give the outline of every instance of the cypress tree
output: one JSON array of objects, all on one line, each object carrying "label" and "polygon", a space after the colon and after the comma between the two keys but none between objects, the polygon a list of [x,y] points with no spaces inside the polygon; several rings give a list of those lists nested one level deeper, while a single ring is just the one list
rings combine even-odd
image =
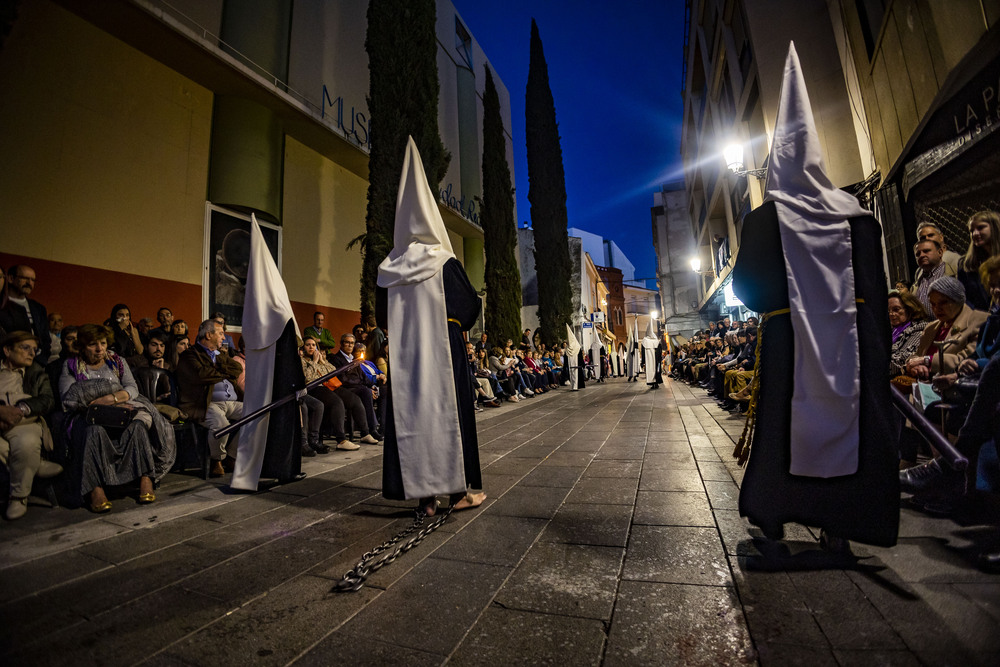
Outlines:
[{"label": "cypress tree", "polygon": [[482,160],[483,194],[481,213],[486,260],[485,273],[487,304],[485,316],[486,328],[493,340],[519,340],[521,303],[520,278],[515,251],[517,240],[513,193],[506,153],[505,133],[501,116],[499,98],[490,69],[485,66],[485,88],[483,98],[483,156]]},{"label": "cypress tree", "polygon": [[564,337],[567,324],[571,323],[572,307],[571,267],[568,244],[565,178],[554,103],[548,79],[547,67],[537,26],[533,18],[531,28],[529,71],[526,92],[526,139],[530,205],[535,245],[534,253],[538,285],[538,314],[542,340],[551,346]]},{"label": "cypress tree", "polygon": [[445,149],[438,131],[438,107],[439,83],[437,70],[436,7],[434,0],[371,0],[368,7],[365,47],[369,58],[370,85],[367,99],[370,121],[371,150],[369,161],[369,183],[365,234],[354,241],[362,244],[363,261],[360,292],[362,322],[374,311],[374,295],[378,266],[392,249],[396,198],[407,138],[412,136],[420,152],[432,191],[438,192],[440,182],[446,173],[450,156]]}]

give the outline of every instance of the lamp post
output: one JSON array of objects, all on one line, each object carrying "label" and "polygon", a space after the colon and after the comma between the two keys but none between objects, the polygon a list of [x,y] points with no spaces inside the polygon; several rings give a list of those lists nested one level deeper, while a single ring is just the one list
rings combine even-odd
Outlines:
[{"label": "lamp post", "polygon": [[723,155],[728,169],[738,176],[752,175],[756,178],[761,179],[766,175],[766,168],[746,170],[743,158],[744,153],[743,144],[735,142],[726,146],[723,151]]}]

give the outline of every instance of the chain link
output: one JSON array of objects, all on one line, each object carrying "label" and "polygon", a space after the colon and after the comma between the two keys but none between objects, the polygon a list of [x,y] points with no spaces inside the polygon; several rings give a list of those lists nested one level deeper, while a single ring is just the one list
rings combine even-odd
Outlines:
[{"label": "chain link", "polygon": [[362,588],[366,580],[371,574],[392,563],[400,556],[416,546],[428,535],[436,530],[448,520],[454,507],[449,507],[447,511],[425,527],[412,537],[393,551],[374,562],[370,562],[377,556],[402,540],[422,526],[427,514],[423,509],[417,510],[414,523],[380,545],[365,553],[354,568],[345,573],[340,581],[332,587],[331,592],[355,592]]}]

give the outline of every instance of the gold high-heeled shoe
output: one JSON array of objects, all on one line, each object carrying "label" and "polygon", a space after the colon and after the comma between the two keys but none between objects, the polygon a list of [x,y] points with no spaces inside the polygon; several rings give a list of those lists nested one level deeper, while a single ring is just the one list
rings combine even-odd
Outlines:
[{"label": "gold high-heeled shoe", "polygon": [[140,493],[138,497],[138,502],[141,504],[146,504],[153,503],[156,499],[155,493],[149,492],[151,493]]},{"label": "gold high-heeled shoe", "polygon": [[89,509],[94,513],[100,514],[109,512],[112,508],[112,504],[110,500],[105,500],[104,502],[96,505],[92,504],[89,505]]}]

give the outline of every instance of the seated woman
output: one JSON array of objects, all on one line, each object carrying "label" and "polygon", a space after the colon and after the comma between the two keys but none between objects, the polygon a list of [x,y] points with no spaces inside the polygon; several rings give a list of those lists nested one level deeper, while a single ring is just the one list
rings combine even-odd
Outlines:
[{"label": "seated woman", "polygon": [[111,315],[104,323],[114,334],[113,340],[109,340],[109,347],[116,354],[127,361],[142,354],[144,346],[140,338],[138,330],[132,323],[129,306],[120,303],[113,306],[111,310]]},{"label": "seated woman", "polygon": [[505,364],[500,360],[504,358],[504,352],[500,347],[494,346],[488,358],[490,369],[504,388],[505,392],[511,401],[517,402],[522,398],[521,393],[524,388],[524,385],[519,376],[514,374],[512,371],[513,362],[509,362]]},{"label": "seated woman", "polygon": [[43,449],[48,452],[53,449],[51,434],[44,418],[51,410],[55,401],[48,375],[43,367],[34,361],[39,348],[38,340],[32,333],[17,331],[5,337],[2,343],[3,358],[0,362],[0,393],[4,398],[0,407],[0,463],[7,466],[10,482],[10,498],[6,511],[6,518],[11,521],[20,518],[27,512],[27,500],[35,477],[46,478],[58,475],[62,470],[61,465],[42,459]]},{"label": "seated woman", "polygon": [[487,352],[485,347],[480,347],[475,349],[475,368],[477,376],[488,380],[495,398],[503,400],[514,395],[506,392],[498,377],[493,371],[488,358]]},{"label": "seated woman", "polygon": [[[978,382],[968,410],[958,431],[955,446],[959,452],[972,460],[983,443],[1000,435],[1000,369],[1000,257],[992,257],[984,262],[981,268],[983,283],[987,285],[991,299],[991,310],[988,318],[981,328],[977,344],[972,354],[958,365],[956,372],[935,377],[935,388],[945,391],[956,383],[959,376],[978,376]],[[964,473],[951,469],[940,456],[924,464],[906,469],[899,472],[902,491],[916,494],[943,490],[946,494],[961,495],[967,490]],[[993,554],[992,568],[1000,566],[1000,556]]]},{"label": "seated woman", "polygon": [[906,361],[915,354],[927,323],[927,315],[920,301],[911,293],[894,290],[889,292],[888,299],[888,311],[891,328],[892,344],[890,362],[890,378],[903,374],[905,370]]},{"label": "seated woman", "polygon": [[[349,440],[344,428],[347,411],[349,411],[355,427],[359,429],[364,437],[360,440],[366,444],[378,444],[376,440],[369,434],[367,419],[364,406],[358,396],[334,378],[335,382],[321,385],[310,390],[309,394],[320,400],[324,406],[324,417],[323,421],[324,431],[332,434],[338,442],[336,449],[349,451],[360,449],[358,445]],[[335,370],[318,347],[317,340],[311,337],[305,337],[302,349],[302,362],[305,379],[307,384]]]},{"label": "seated woman", "polygon": [[539,371],[530,358],[530,349],[527,353],[519,348],[515,354],[518,360],[518,367],[531,386],[533,391],[537,394],[546,393],[546,380],[544,374]]},{"label": "seated woman", "polygon": [[[88,324],[79,328],[77,343],[79,353],[66,361],[58,384],[64,411],[71,414],[70,429],[73,448],[81,465],[79,487],[81,497],[90,496],[89,507],[93,512],[102,513],[111,510],[111,503],[106,496],[105,487],[123,485],[139,480],[139,503],[155,502],[154,482],[168,472],[173,464],[176,452],[173,428],[148,400],[140,395],[130,370],[124,360],[109,349],[109,342],[114,339],[114,332],[106,326]],[[90,409],[98,405],[127,409],[124,429],[102,425],[108,417]]]},{"label": "seated woman", "polygon": [[906,363],[906,374],[921,380],[929,380],[933,375],[955,373],[961,362],[974,352],[980,327],[986,319],[986,313],[970,309],[965,301],[965,291],[962,283],[953,277],[941,277],[931,284],[929,298],[935,320],[927,325],[922,335],[915,354]]},{"label": "seated woman", "polygon": [[966,301],[970,307],[976,310],[987,311],[990,305],[990,297],[985,281],[980,280],[980,270],[984,262],[991,257],[1000,255],[1000,214],[989,209],[973,214],[968,221],[970,241],[967,251],[958,262],[957,277],[966,289]]},{"label": "seated woman", "polygon": [[184,338],[190,345],[190,342],[188,326],[184,320],[180,319],[173,320],[171,327],[171,335],[177,338]]}]

